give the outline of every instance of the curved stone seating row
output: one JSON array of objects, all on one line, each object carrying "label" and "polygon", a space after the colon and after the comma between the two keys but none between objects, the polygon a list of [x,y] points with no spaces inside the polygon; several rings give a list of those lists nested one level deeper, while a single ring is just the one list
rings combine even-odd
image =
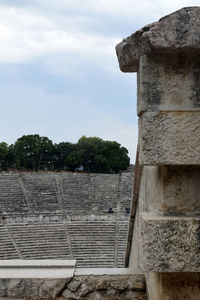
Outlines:
[{"label": "curved stone seating row", "polygon": [[[16,258],[31,259],[76,259],[78,267],[124,267],[125,249],[128,221],[119,222],[117,220],[113,221],[87,221],[53,222],[6,224],[7,232],[3,224],[0,227],[0,259],[12,259]],[[119,231],[116,230],[118,223]]]},{"label": "curved stone seating row", "polygon": [[11,239],[3,224],[0,224],[0,259],[15,259],[19,258],[19,256],[15,247],[12,240]]},{"label": "curved stone seating row", "polygon": [[29,209],[25,200],[25,196],[24,195],[18,179],[18,176],[15,174],[0,174],[0,210],[3,211],[11,211],[15,212],[26,211]]},{"label": "curved stone seating row", "polygon": [[24,259],[71,259],[69,248],[69,244],[67,240],[66,231],[65,227],[61,222],[60,224],[54,223],[41,223],[33,224],[26,223],[20,224],[9,225],[9,229]]},{"label": "curved stone seating row", "polygon": [[102,266],[107,267],[113,267],[114,261],[115,248],[116,230],[115,232],[116,226],[115,222],[91,222],[87,221],[87,222],[80,221],[78,222],[74,222],[68,225],[70,236],[71,243],[73,251],[74,257],[77,261],[77,265],[80,267],[98,267]]},{"label": "curved stone seating row", "polygon": [[121,174],[102,174],[70,172],[45,172],[41,173],[29,172],[23,172],[19,174],[0,174],[0,213],[9,213],[14,212],[18,214],[22,213],[33,214],[53,212],[64,213],[65,216],[70,214],[74,215],[81,214],[107,214],[108,212],[115,213],[119,212],[124,213],[126,208],[130,206],[132,188],[133,172],[125,172]]},{"label": "curved stone seating row", "polygon": [[27,196],[29,199],[30,204],[30,208],[31,210],[36,212],[45,211],[56,211],[60,209],[58,198],[57,184],[56,183],[55,176],[56,175],[47,173],[41,174],[36,173],[32,172],[34,173],[25,173],[20,174],[20,178],[22,179]]}]

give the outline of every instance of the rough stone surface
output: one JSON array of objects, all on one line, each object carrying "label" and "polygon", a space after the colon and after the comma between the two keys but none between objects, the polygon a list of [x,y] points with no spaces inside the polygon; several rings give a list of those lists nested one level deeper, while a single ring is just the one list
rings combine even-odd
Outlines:
[{"label": "rough stone surface", "polygon": [[[87,299],[85,300],[94,299],[96,300],[101,299],[105,300],[112,299],[126,299],[124,300],[135,299],[142,300],[146,299],[145,288],[145,280],[143,275],[117,275],[113,276],[107,275],[102,276],[76,276],[71,282],[66,285],[66,289],[64,289],[62,294],[65,298],[73,300],[80,299]],[[72,286],[75,286],[74,290],[72,292]]]},{"label": "rough stone surface", "polygon": [[198,111],[200,110],[200,60],[199,55],[178,54],[174,55],[164,54],[166,55],[159,55],[143,56],[141,57],[138,71],[138,115],[145,111]]},{"label": "rough stone surface", "polygon": [[139,118],[139,141],[140,149],[139,160],[141,165],[200,165],[200,118],[198,112],[161,112],[157,113],[146,112]]},{"label": "rough stone surface", "polygon": [[89,275],[91,276],[75,276],[72,278],[51,280],[53,279],[0,279],[0,298],[11,299],[21,298],[42,299],[55,299],[64,298],[74,300],[99,300],[146,300],[146,295],[145,288],[146,290],[145,280],[143,275],[103,275],[95,276]]},{"label": "rough stone surface", "polygon": [[148,25],[137,31],[117,45],[116,49],[120,67],[121,70],[125,72],[137,72],[139,57],[146,54],[166,53],[187,52],[198,52],[200,49],[200,7],[186,7],[162,18],[158,22]]},{"label": "rough stone surface", "polygon": [[200,273],[189,273],[151,273],[147,274],[148,296],[150,297],[147,299],[160,300],[162,299],[167,300],[176,300],[174,299],[181,300],[199,300],[200,288],[199,284],[200,278]]},{"label": "rough stone surface", "polygon": [[[65,286],[71,279],[72,278],[70,278],[66,279],[13,279],[0,279],[0,297],[11,297],[15,298],[21,297],[42,298],[53,298],[58,297],[60,293]],[[39,273],[38,276],[39,278]]]},{"label": "rough stone surface", "polygon": [[200,166],[144,166],[143,168],[140,189],[140,195],[139,199],[140,205],[140,212],[145,212],[152,213],[156,215],[173,216],[200,216]]},{"label": "rough stone surface", "polygon": [[163,198],[161,202],[161,210],[167,215],[183,215],[194,216],[200,215],[200,167],[190,166],[169,166],[164,169],[163,180]]},{"label": "rough stone surface", "polygon": [[200,272],[200,218],[185,217],[163,217],[143,216],[141,219],[141,226],[142,236],[140,253],[141,263],[144,271],[149,272]]}]

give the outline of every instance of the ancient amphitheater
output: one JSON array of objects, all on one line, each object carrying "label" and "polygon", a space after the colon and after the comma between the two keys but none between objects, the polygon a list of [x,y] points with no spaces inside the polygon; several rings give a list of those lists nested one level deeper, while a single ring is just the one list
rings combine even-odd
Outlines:
[{"label": "ancient amphitheater", "polygon": [[76,259],[78,267],[123,267],[124,263],[130,204],[133,184],[133,168],[128,171],[121,174],[97,174],[65,172],[60,173],[52,172],[35,173],[33,172],[19,172],[21,173],[10,172],[0,173],[0,195],[1,211],[0,240],[0,259]]},{"label": "ancient amphitheater", "polygon": [[[200,7],[186,7],[162,18],[157,22],[146,26],[122,41],[116,46],[120,69],[125,72],[138,72],[138,102],[139,134],[132,199],[130,203],[133,172],[126,172],[119,175],[50,173],[36,175],[31,173],[5,174],[0,175],[0,199],[2,203],[1,245],[0,278],[0,298],[6,300],[21,298],[29,299],[54,298],[73,300],[148,300],[200,300],[200,152]],[[46,262],[34,260],[4,260],[8,258],[45,258],[65,258]],[[78,269],[74,261],[68,258],[76,258]],[[126,268],[122,268],[125,259]],[[127,246],[125,255],[126,239]]]}]

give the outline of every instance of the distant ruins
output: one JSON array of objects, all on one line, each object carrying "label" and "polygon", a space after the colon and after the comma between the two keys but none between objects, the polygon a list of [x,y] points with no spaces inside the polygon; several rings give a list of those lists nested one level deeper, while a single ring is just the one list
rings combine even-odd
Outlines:
[{"label": "distant ruins", "polygon": [[137,180],[138,194],[135,192],[135,197],[138,201],[129,266],[135,270],[141,270],[146,276],[148,300],[176,300],[182,299],[195,300],[200,299],[200,213],[200,53],[200,7],[187,7],[165,17],[158,22],[146,26],[121,42],[117,47],[117,53],[121,70],[125,72],[137,72],[138,84],[138,105],[139,127],[138,159],[135,174]]}]

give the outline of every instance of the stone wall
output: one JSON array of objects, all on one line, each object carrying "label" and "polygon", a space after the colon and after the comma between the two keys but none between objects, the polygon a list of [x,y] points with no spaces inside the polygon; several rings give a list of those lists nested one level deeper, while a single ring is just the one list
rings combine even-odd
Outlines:
[{"label": "stone wall", "polygon": [[7,300],[15,298],[32,299],[51,299],[84,300],[146,300],[145,283],[144,277],[140,275],[76,275],[72,278],[60,279],[0,279],[0,295],[1,299]]}]

